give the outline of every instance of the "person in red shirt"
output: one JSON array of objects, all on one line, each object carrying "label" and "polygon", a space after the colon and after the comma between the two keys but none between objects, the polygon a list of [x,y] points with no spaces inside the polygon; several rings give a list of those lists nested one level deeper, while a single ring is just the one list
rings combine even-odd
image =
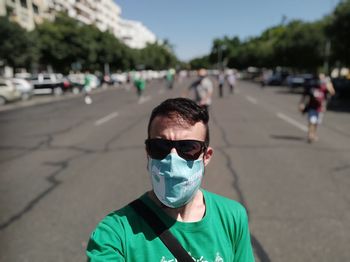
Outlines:
[{"label": "person in red shirt", "polygon": [[310,80],[308,84],[305,88],[299,107],[303,113],[307,113],[308,117],[308,142],[311,143],[318,140],[317,131],[318,125],[322,122],[323,115],[326,110],[327,102],[327,97],[329,93],[332,97],[335,93],[334,88],[329,78],[328,78],[323,74],[319,74],[319,75]]}]

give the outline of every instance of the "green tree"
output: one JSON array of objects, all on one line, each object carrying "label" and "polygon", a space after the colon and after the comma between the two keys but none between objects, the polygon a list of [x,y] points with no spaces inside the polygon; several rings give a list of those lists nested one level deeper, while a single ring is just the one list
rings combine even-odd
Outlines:
[{"label": "green tree", "polygon": [[207,56],[205,56],[197,58],[190,60],[189,65],[190,63],[190,68],[193,69],[208,68],[212,67],[211,63],[210,62],[210,58],[208,54]]},{"label": "green tree", "polygon": [[335,9],[330,18],[329,24],[326,27],[326,33],[331,42],[332,55],[334,59],[344,64],[345,65],[350,66],[350,54],[349,50],[350,44],[350,39],[349,35],[350,29],[350,0],[342,0]]},{"label": "green tree", "polygon": [[154,43],[152,44],[148,44],[145,48],[140,50],[139,57],[140,58],[138,62],[139,64],[144,66],[145,69],[151,69],[158,70],[176,66],[178,62],[178,60],[174,54],[169,50],[168,46],[160,45],[158,43]]},{"label": "green tree", "polygon": [[[38,48],[40,55],[40,62],[44,65],[51,65],[54,69],[64,73],[68,72],[72,64],[78,61],[83,64],[87,61],[89,61],[89,56],[94,56],[96,53],[90,52],[93,48],[88,49],[92,43],[83,33],[82,26],[72,19],[65,15],[62,14],[57,16],[55,22],[46,21],[37,27],[34,33],[38,40]],[[89,36],[95,33],[95,31],[89,32]]]},{"label": "green tree", "polygon": [[297,20],[291,22],[286,26],[285,31],[281,33],[277,41],[274,46],[275,55],[279,60],[282,66],[294,68],[300,70],[316,71],[318,67],[322,64],[324,57],[324,52],[325,40],[323,24],[319,22],[311,23],[306,23]]},{"label": "green tree", "polygon": [[0,58],[5,64],[14,68],[23,67],[29,69],[31,65],[31,61],[36,59],[36,53],[34,47],[33,38],[31,38],[27,31],[22,28],[16,23],[9,21],[7,17],[0,17],[0,37],[1,41],[0,46]]},{"label": "green tree", "polygon": [[40,60],[43,65],[51,65],[54,69],[65,73],[69,71],[72,66],[79,64],[82,70],[103,71],[105,64],[108,64],[112,70],[128,70],[134,68],[142,67],[148,69],[161,69],[176,65],[178,60],[169,47],[169,42],[162,45],[156,43],[147,45],[147,47],[141,50],[131,49],[117,39],[110,32],[101,32],[93,25],[83,25],[63,14],[56,17],[55,23],[47,21],[37,27],[35,34],[39,40],[38,48],[40,52]]}]

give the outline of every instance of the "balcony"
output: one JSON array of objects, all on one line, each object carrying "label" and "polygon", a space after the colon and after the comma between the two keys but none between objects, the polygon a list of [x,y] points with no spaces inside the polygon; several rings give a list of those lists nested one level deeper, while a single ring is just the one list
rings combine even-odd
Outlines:
[{"label": "balcony", "polygon": [[90,16],[90,17],[94,16],[94,11],[84,3],[80,2],[76,2],[75,7],[77,9],[81,11],[87,15],[85,16]]},{"label": "balcony", "polygon": [[85,24],[89,24],[88,25],[92,23],[91,19],[88,18],[80,14],[77,14],[76,19],[81,22]]}]

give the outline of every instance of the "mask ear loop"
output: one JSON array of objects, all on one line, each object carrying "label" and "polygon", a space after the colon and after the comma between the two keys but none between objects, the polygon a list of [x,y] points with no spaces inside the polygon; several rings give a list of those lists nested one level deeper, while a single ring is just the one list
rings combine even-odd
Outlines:
[{"label": "mask ear loop", "polygon": [[204,145],[203,156],[203,162],[204,160],[205,155],[206,157],[208,146],[206,145]]}]

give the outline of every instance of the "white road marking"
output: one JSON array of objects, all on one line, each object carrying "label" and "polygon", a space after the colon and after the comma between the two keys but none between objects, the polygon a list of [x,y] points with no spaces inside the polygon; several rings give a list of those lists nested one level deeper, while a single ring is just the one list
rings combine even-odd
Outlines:
[{"label": "white road marking", "polygon": [[282,113],[277,113],[277,117],[298,128],[305,132],[307,132],[308,129],[306,125],[302,124],[295,120]]},{"label": "white road marking", "polygon": [[256,99],[252,97],[247,95],[248,96],[245,96],[248,101],[254,104],[257,104],[257,99]]},{"label": "white road marking", "polygon": [[142,97],[138,100],[138,104],[142,104],[150,100],[151,98],[151,96],[144,96],[146,97]]},{"label": "white road marking", "polygon": [[105,123],[118,116],[119,114],[118,112],[114,112],[96,121],[95,124],[97,126],[101,125]]}]

